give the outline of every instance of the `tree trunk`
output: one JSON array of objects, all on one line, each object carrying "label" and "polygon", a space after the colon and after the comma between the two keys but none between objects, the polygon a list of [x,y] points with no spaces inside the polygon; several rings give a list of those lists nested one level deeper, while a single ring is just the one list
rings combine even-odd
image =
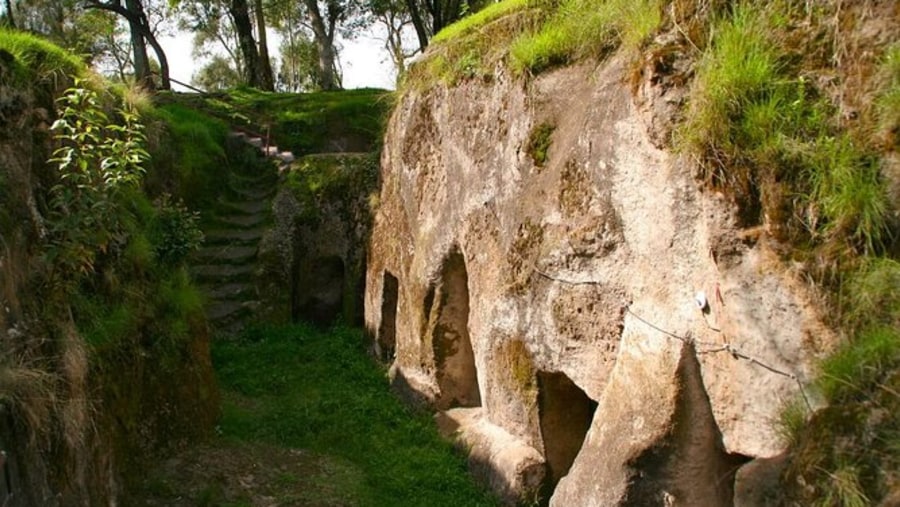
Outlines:
[{"label": "tree trunk", "polygon": [[7,13],[6,22],[9,28],[15,29],[16,25],[11,0],[5,0],[6,12]]},{"label": "tree trunk", "polygon": [[144,89],[151,90],[155,88],[146,47],[146,44],[141,25],[143,11],[139,0],[126,0],[125,4],[126,8],[132,15],[128,17],[131,41],[133,52],[133,62],[136,82]]},{"label": "tree trunk", "polygon": [[427,31],[418,6],[416,0],[406,0],[407,5],[418,39],[421,53],[424,52],[428,44],[429,39]]},{"label": "tree trunk", "polygon": [[255,4],[259,51],[260,72],[261,88],[267,91],[274,91],[274,76],[268,51],[267,43],[266,26],[264,16],[262,0],[255,0]]},{"label": "tree trunk", "polygon": [[119,0],[104,2],[97,0],[85,0],[83,7],[91,9],[99,9],[113,12],[125,18],[129,23],[135,59],[134,64],[136,77],[141,85],[149,89],[154,89],[149,62],[146,51],[146,42],[152,46],[160,64],[161,89],[170,89],[170,82],[168,61],[164,51],[150,28],[141,0],[126,0],[126,7],[122,6]]},{"label": "tree trunk", "polygon": [[334,70],[335,66],[335,55],[333,43],[334,29],[333,24],[327,27],[318,6],[317,0],[304,0],[310,18],[310,22],[317,48],[318,58],[319,86],[323,90],[334,90],[338,88],[335,78]]},{"label": "tree trunk", "polygon": [[247,84],[253,87],[262,88],[262,84],[259,72],[260,67],[259,56],[254,38],[252,33],[253,27],[249,15],[247,0],[230,0],[229,12],[233,20],[238,39],[240,49],[243,56],[244,64],[244,78]]},{"label": "tree trunk", "polygon": [[[147,24],[145,24],[144,27],[144,36],[154,50],[158,60],[160,67],[161,89],[166,90],[171,89],[170,72],[167,57],[163,49]],[[145,22],[146,23],[146,18],[144,18]]]}]

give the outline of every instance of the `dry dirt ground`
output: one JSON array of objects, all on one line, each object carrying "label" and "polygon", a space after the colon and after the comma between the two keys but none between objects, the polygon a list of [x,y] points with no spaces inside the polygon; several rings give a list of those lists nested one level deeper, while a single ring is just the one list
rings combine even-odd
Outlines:
[{"label": "dry dirt ground", "polygon": [[299,449],[289,449],[258,443],[230,442],[223,438],[217,438],[208,443],[193,447],[161,462],[153,470],[148,470],[145,485],[138,498],[134,499],[137,505],[166,507],[209,506],[242,506],[263,507],[286,506],[351,506],[359,504],[356,488],[365,481],[363,474],[352,464],[331,456],[326,456]]}]

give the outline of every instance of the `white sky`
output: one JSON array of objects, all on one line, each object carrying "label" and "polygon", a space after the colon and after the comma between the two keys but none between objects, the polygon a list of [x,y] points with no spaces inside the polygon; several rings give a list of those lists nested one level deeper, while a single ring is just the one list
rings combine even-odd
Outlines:
[{"label": "white sky", "polygon": [[[343,48],[340,52],[344,89],[351,89],[369,87],[391,89],[395,87],[394,70],[388,54],[377,34],[370,29],[353,40],[339,40],[339,45]],[[187,32],[178,32],[173,35],[160,38],[160,43],[163,47],[169,62],[171,78],[190,84],[192,76],[206,62],[194,60],[193,56],[192,35]],[[275,33],[269,33],[268,43],[270,52],[273,56],[277,55],[279,40]],[[182,88],[173,83],[173,87],[177,90]]]}]

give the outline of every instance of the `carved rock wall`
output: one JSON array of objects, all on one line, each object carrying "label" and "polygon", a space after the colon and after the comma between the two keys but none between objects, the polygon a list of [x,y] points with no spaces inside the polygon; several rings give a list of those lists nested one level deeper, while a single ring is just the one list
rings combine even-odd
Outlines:
[{"label": "carved rock wall", "polygon": [[[393,383],[412,398],[432,404],[441,411],[444,429],[470,444],[474,468],[510,502],[541,495],[553,505],[731,505],[735,470],[749,459],[774,457],[783,450],[774,425],[781,403],[798,395],[799,385],[810,377],[812,361],[834,341],[819,319],[805,286],[772,254],[759,236],[737,229],[734,206],[727,198],[698,188],[691,163],[656,145],[650,127],[659,123],[653,104],[667,93],[645,82],[638,101],[624,81],[625,60],[615,57],[599,66],[570,67],[524,82],[498,68],[491,82],[464,82],[458,86],[406,92],[390,120],[382,161],[382,189],[369,250],[365,301],[366,323],[382,356],[390,360]],[[489,452],[495,441],[511,440],[534,451],[546,464],[538,487],[530,451],[520,461]],[[554,126],[547,162],[538,167],[529,152],[529,137],[543,123]],[[479,394],[451,395],[475,381]],[[447,274],[462,269],[466,277],[449,280]],[[751,357],[784,374],[776,373],[746,358]],[[562,423],[584,417],[583,424]]]}]

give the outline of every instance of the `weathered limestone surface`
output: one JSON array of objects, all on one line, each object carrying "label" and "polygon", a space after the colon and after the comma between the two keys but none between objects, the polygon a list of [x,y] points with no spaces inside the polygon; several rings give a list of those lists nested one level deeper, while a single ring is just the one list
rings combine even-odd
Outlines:
[{"label": "weathered limestone surface", "polygon": [[[382,356],[391,362],[394,385],[442,410],[466,407],[477,411],[477,421],[454,429],[464,442],[487,422],[535,451],[546,463],[544,494],[555,505],[732,505],[735,472],[747,459],[776,457],[783,449],[773,424],[782,403],[799,395],[798,385],[809,378],[812,362],[833,340],[823,327],[803,283],[771,253],[759,230],[739,230],[730,200],[698,187],[691,163],[659,147],[659,111],[673,93],[646,79],[635,96],[626,82],[624,60],[615,57],[598,67],[569,67],[523,83],[499,68],[490,83],[476,82],[405,93],[391,119],[382,159],[382,189],[368,256],[365,303],[366,323]],[[538,125],[554,125],[548,161],[538,168],[529,153],[529,138]],[[494,476],[511,477],[528,468],[519,461],[494,459]],[[733,353],[734,349],[784,374],[779,374]],[[694,300],[700,292],[707,303],[702,311]],[[526,483],[522,476],[503,485]]]}]

